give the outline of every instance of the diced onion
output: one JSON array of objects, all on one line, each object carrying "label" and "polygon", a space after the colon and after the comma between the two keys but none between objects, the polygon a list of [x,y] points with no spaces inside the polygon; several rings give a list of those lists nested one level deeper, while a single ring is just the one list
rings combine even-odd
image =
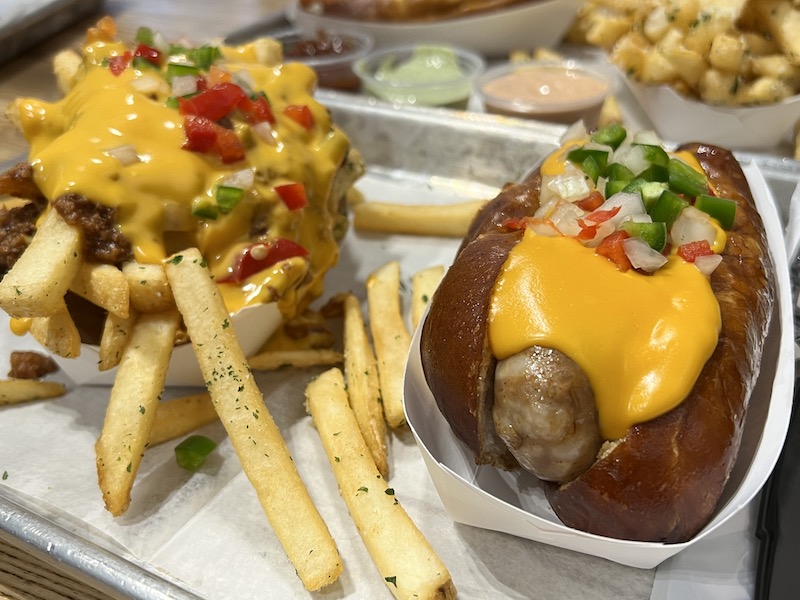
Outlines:
[{"label": "diced onion", "polygon": [[141,161],[134,146],[129,144],[113,147],[105,152],[109,155],[120,161],[125,167]]},{"label": "diced onion", "polygon": [[676,246],[684,245],[688,243],[702,240],[706,240],[713,247],[716,237],[716,229],[707,214],[691,206],[687,206],[681,213],[675,221],[670,231],[670,241]]},{"label": "diced onion", "polygon": [[581,140],[585,139],[588,133],[582,120],[579,120],[568,127],[568,128],[561,138],[561,142],[562,146],[565,142]]},{"label": "diced onion", "polygon": [[585,174],[579,169],[570,163],[565,166],[565,173],[549,177],[543,177],[541,187],[540,195],[542,200],[546,202],[555,197],[569,201],[576,201],[587,197],[591,190],[586,180]]},{"label": "diced onion", "polygon": [[197,92],[197,78],[193,75],[180,75],[172,78],[172,94],[175,96],[185,96]]},{"label": "diced onion", "polygon": [[557,229],[551,220],[547,219],[543,220],[537,219],[532,219],[527,222],[527,228],[531,230],[536,235],[544,237],[556,237],[561,236],[561,232]]},{"label": "diced onion", "polygon": [[159,77],[156,77],[148,73],[146,73],[131,82],[131,86],[139,92],[145,94],[154,94],[164,91],[164,87],[167,85],[165,81]]},{"label": "diced onion", "polygon": [[621,164],[628,168],[636,175],[640,173],[650,166],[644,155],[644,151],[641,146],[633,145],[623,145],[614,153],[613,162]]},{"label": "diced onion", "polygon": [[695,258],[694,265],[705,275],[709,277],[722,261],[722,256],[718,254],[699,256]]},{"label": "diced onion", "polygon": [[255,173],[252,168],[247,168],[226,175],[222,180],[221,185],[232,187],[248,190],[254,185]]},{"label": "diced onion", "polygon": [[632,141],[634,143],[663,147],[664,143],[659,136],[654,130],[640,130],[635,132]]},{"label": "diced onion", "polygon": [[654,272],[663,266],[667,262],[667,258],[651,247],[643,239],[636,237],[631,237],[622,241],[623,250],[630,261],[634,268],[642,270],[650,273]]},{"label": "diced onion", "polygon": [[627,193],[619,192],[606,199],[602,205],[592,213],[586,216],[586,221],[593,221],[592,216],[593,213],[612,210],[618,207],[620,209],[615,216],[608,220],[616,227],[624,220],[629,220],[637,215],[647,215],[643,202],[639,193]]},{"label": "diced onion", "polygon": [[269,122],[264,121],[259,123],[258,123],[251,126],[251,130],[256,134],[259,139],[271,145],[277,145],[276,135],[274,130]]}]

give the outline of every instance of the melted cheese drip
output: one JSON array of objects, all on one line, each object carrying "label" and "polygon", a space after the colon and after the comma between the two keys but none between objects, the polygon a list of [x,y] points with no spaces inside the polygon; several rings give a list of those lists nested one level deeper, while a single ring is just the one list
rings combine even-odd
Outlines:
[{"label": "melted cheese drip", "polygon": [[716,346],[721,323],[718,304],[707,279],[695,266],[672,256],[667,265],[651,276],[644,276],[633,271],[621,272],[608,260],[570,238],[537,236],[527,230],[522,240],[512,251],[494,288],[490,317],[489,334],[492,351],[498,359],[503,359],[536,344],[557,349],[573,359],[586,373],[595,393],[602,435],[608,440],[623,437],[630,426],[652,419],[678,405],[690,391],[703,366]]},{"label": "melted cheese drip", "polygon": [[[337,207],[330,205],[332,182],[350,147],[346,136],[331,125],[329,112],[311,97],[317,81],[312,70],[298,63],[274,64],[233,63],[225,66],[232,72],[246,71],[255,89],[266,92],[276,119],[274,142],[265,141],[234,120],[246,148],[246,161],[225,165],[213,157],[180,149],[186,138],[181,114],[164,104],[170,89],[159,73],[129,67],[116,77],[103,63],[104,58],[120,54],[127,49],[119,43],[95,42],[84,49],[84,75],[63,99],[52,103],[27,98],[16,102],[22,129],[29,143],[35,181],[50,201],[66,193],[79,193],[100,204],[117,207],[117,223],[132,245],[136,261],[155,264],[172,253],[193,245],[199,248],[215,277],[223,277],[242,250],[253,242],[250,229],[255,218],[267,216],[267,238],[289,238],[309,250],[309,260],[293,259],[251,276],[243,285],[221,284],[220,288],[230,312],[252,304],[277,300],[284,313],[291,314],[299,297],[320,295],[325,272],[338,260],[338,245],[333,233]],[[216,187],[225,176],[248,166],[254,169],[257,181],[235,210],[214,220],[197,220],[190,212],[195,199],[213,198]],[[273,191],[276,185],[303,181],[310,204],[302,211],[289,211]],[[315,127],[308,131],[281,112],[288,105],[307,105],[314,116]],[[113,149],[131,145],[140,159],[132,164],[124,164],[113,155]],[[225,49],[228,57],[245,59],[257,53]],[[157,82],[153,89],[142,91],[142,80]]]}]

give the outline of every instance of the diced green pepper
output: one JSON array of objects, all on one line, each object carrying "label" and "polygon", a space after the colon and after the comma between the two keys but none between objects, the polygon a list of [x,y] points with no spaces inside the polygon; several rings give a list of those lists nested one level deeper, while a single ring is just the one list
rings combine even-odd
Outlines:
[{"label": "diced green pepper", "polygon": [[179,102],[178,98],[174,96],[169,96],[165,101],[165,106],[169,108],[176,109],[180,108],[179,107]]},{"label": "diced green pepper", "polygon": [[599,177],[604,176],[608,162],[609,153],[603,150],[590,148],[581,147],[572,150],[567,154],[567,158],[572,162],[581,166],[584,172],[591,177],[596,182]]},{"label": "diced green pepper", "polygon": [[152,30],[148,27],[141,26],[137,30],[135,36],[135,40],[137,43],[146,45],[152,47],[154,46],[154,35]]},{"label": "diced green pepper", "polygon": [[593,142],[610,146],[614,149],[617,149],[627,136],[627,132],[623,126],[617,123],[613,123],[600,128],[591,135],[591,138]]},{"label": "diced green pepper", "polygon": [[647,144],[635,144],[642,149],[643,159],[652,165],[657,165],[667,167],[669,163],[669,156],[664,148],[660,146]]},{"label": "diced green pepper", "polygon": [[649,181],[662,182],[669,182],[669,170],[667,166],[655,164],[652,164],[642,171],[639,176]]},{"label": "diced green pepper", "polygon": [[216,191],[216,198],[217,206],[222,214],[227,214],[241,201],[244,195],[244,190],[240,188],[231,186],[219,185]]},{"label": "diced green pepper", "polygon": [[159,67],[151,62],[143,56],[137,56],[133,58],[131,63],[133,67],[138,70],[157,70]]},{"label": "diced green pepper", "polygon": [[695,201],[695,207],[716,219],[724,229],[728,230],[732,228],[735,217],[737,205],[735,201],[731,199],[713,196],[708,194],[699,194]]},{"label": "diced green pepper", "polygon": [[649,212],[653,222],[661,222],[665,223],[668,229],[671,228],[674,222],[680,214],[689,204],[688,202],[670,190],[664,190]]},{"label": "diced green pepper", "polygon": [[216,220],[219,212],[218,207],[207,198],[197,198],[193,201],[192,212],[193,216],[203,219]]},{"label": "diced green pepper", "polygon": [[167,63],[166,76],[167,80],[171,82],[174,77],[190,75],[197,76],[200,74],[200,68],[194,65],[179,63]]},{"label": "diced green pepper", "polygon": [[670,189],[675,192],[694,198],[701,194],[708,192],[708,184],[705,176],[678,158],[672,157],[669,161],[669,177]]},{"label": "diced green pepper", "polygon": [[626,221],[621,224],[620,228],[625,231],[631,236],[640,238],[648,244],[652,248],[659,252],[663,251],[666,245],[667,235],[667,225],[663,222],[642,223]]},{"label": "diced green pepper", "polygon": [[176,461],[181,468],[192,471],[198,470],[203,464],[208,456],[217,446],[216,442],[202,435],[191,435],[178,444],[175,448]]}]

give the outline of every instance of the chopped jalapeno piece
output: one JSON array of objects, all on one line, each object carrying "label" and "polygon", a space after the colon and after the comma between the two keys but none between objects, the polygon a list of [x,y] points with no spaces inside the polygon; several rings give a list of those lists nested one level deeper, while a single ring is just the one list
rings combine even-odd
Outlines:
[{"label": "chopped jalapeno piece", "polygon": [[649,212],[651,217],[654,222],[664,222],[669,229],[673,224],[682,211],[690,204],[688,202],[670,190],[664,190]]},{"label": "chopped jalapeno piece", "polygon": [[705,176],[681,160],[673,157],[669,161],[669,183],[672,191],[694,198],[701,194],[708,192],[708,184]]},{"label": "chopped jalapeno piece", "polygon": [[655,145],[645,144],[636,144],[641,148],[643,153],[642,155],[645,160],[652,165],[657,165],[667,167],[669,163],[669,156],[664,148]]},{"label": "chopped jalapeno piece", "polygon": [[191,435],[181,442],[175,448],[176,461],[181,468],[192,471],[198,470],[203,464],[208,456],[217,446],[216,442],[202,435]]},{"label": "chopped jalapeno piece", "polygon": [[604,176],[608,162],[609,153],[603,150],[590,148],[581,147],[571,150],[566,157],[572,162],[581,166],[585,173],[591,177],[596,182],[600,176]]},{"label": "chopped jalapeno piece", "polygon": [[171,81],[174,77],[190,75],[197,76],[200,74],[200,68],[194,65],[175,63],[168,63],[166,73],[167,80]]},{"label": "chopped jalapeno piece", "polygon": [[699,194],[695,201],[695,207],[716,219],[724,229],[729,230],[733,225],[737,206],[735,201],[731,199],[713,196],[708,194]]},{"label": "chopped jalapeno piece", "polygon": [[628,221],[621,224],[620,228],[631,236],[640,238],[644,241],[652,248],[661,253],[666,246],[667,232],[667,228],[664,222],[641,223]]},{"label": "chopped jalapeno piece", "polygon": [[219,211],[216,205],[207,199],[194,199],[192,210],[192,215],[198,218],[204,219],[215,220],[217,219]]},{"label": "chopped jalapeno piece", "polygon": [[221,214],[227,214],[240,202],[244,195],[244,190],[240,188],[231,186],[221,185],[217,187],[216,196],[217,205]]},{"label": "chopped jalapeno piece", "polygon": [[607,145],[615,149],[617,149],[627,136],[627,132],[623,126],[617,123],[612,123],[597,130],[591,137],[592,141],[601,144]]},{"label": "chopped jalapeno piece", "polygon": [[154,46],[154,38],[153,31],[148,27],[143,26],[138,28],[135,37],[135,41],[140,44],[144,44],[150,46]]}]

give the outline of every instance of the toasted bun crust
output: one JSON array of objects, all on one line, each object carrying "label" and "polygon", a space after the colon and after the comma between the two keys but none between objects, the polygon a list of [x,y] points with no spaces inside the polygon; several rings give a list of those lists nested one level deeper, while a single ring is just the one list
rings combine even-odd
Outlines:
[{"label": "toasted bun crust", "polygon": [[[711,284],[720,306],[722,325],[718,345],[686,400],[676,408],[654,420],[632,427],[624,438],[613,443],[587,471],[565,485],[545,484],[545,492],[557,516],[570,527],[609,537],[673,543],[688,540],[710,520],[738,454],[748,401],[759,371],[761,356],[774,302],[773,269],[763,226],[742,169],[730,151],[710,145],[688,144],[680,148],[695,155],[718,195],[736,199],[739,208],[720,264],[711,276]],[[508,469],[516,467],[496,446],[496,435],[491,427],[492,385],[495,362],[488,349],[488,309],[492,288],[503,262],[519,237],[499,224],[519,210],[531,215],[538,205],[539,178],[535,175],[529,182],[508,188],[478,216],[454,263],[432,301],[422,333],[421,348],[424,372],[439,406],[455,432],[475,453],[476,461]],[[486,255],[486,265],[479,268],[479,257]]]}]

